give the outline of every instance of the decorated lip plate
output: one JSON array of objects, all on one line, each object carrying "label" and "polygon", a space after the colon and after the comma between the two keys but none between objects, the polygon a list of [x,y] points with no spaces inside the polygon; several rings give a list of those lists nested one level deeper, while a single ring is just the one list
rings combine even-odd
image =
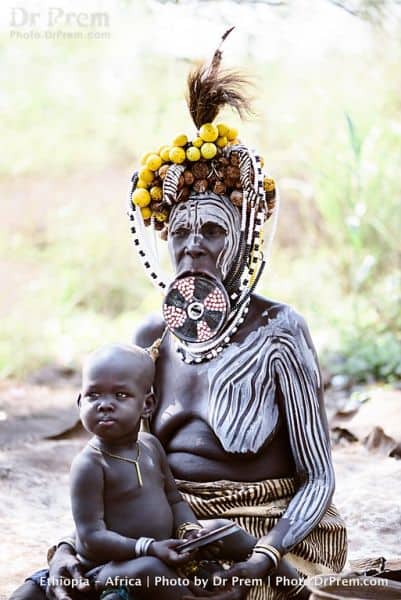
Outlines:
[{"label": "decorated lip plate", "polygon": [[177,278],[171,285],[165,297],[163,305],[163,316],[167,326],[176,337],[186,342],[197,343],[206,342],[218,334],[226,321],[230,306],[228,296],[223,286],[213,279],[202,275],[191,275]]}]

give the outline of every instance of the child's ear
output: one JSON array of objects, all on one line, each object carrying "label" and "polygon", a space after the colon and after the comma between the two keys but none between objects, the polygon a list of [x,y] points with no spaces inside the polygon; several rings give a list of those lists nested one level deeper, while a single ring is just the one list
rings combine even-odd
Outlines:
[{"label": "child's ear", "polygon": [[142,417],[145,418],[150,419],[155,409],[156,405],[156,400],[152,389],[146,396],[145,399],[144,407],[142,413]]},{"label": "child's ear", "polygon": [[77,404],[79,408],[81,404],[82,395],[80,392],[77,397]]}]

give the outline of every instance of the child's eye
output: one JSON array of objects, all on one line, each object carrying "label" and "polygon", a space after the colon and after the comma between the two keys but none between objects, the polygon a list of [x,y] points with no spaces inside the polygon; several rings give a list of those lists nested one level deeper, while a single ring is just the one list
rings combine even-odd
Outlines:
[{"label": "child's eye", "polygon": [[123,399],[128,397],[128,394],[124,392],[117,392],[116,397],[120,399]]},{"label": "child's eye", "polygon": [[91,392],[87,394],[86,393],[86,398],[88,398],[90,400],[94,400],[98,398],[99,396],[99,394],[95,392]]}]

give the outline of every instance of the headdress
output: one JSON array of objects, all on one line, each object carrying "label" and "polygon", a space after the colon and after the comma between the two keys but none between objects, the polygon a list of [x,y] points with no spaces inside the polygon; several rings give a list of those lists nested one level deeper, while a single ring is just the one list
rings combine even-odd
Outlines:
[{"label": "headdress", "polygon": [[[221,108],[227,106],[234,108],[241,116],[250,111],[249,100],[244,91],[247,80],[235,71],[221,69],[221,43],[209,64],[203,64],[189,75],[187,103],[192,118],[198,133],[189,141],[186,135],[178,135],[169,146],[160,146],[158,151],[145,154],[141,160],[142,167],[133,174],[129,205],[129,214],[134,242],[145,269],[153,282],[165,295],[168,291],[169,284],[161,269],[158,258],[157,237],[167,240],[170,219],[174,220],[181,204],[204,198],[219,203],[228,212],[232,211],[239,223],[239,235],[230,247],[231,257],[221,256],[224,289],[190,280],[180,286],[175,282],[169,287],[174,289],[174,297],[180,294],[184,296],[180,306],[163,310],[167,325],[174,331],[173,322],[182,322],[189,305],[193,305],[188,289],[195,294],[207,294],[205,307],[216,313],[216,306],[222,306],[223,296],[228,298],[224,317],[215,328],[213,319],[198,322],[189,339],[177,334],[183,356],[189,362],[199,362],[217,355],[228,342],[244,318],[248,308],[250,297],[263,271],[265,260],[262,250],[264,224],[273,214],[273,219],[267,251],[269,253],[278,214],[278,197],[274,180],[263,172],[264,160],[239,141],[237,130],[223,123],[214,123]],[[233,28],[222,36],[222,43]],[[169,318],[174,312],[174,320]]]}]

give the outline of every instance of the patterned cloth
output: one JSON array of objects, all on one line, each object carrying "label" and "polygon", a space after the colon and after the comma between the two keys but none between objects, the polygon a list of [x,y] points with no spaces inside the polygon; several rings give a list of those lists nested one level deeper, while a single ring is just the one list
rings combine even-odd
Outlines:
[{"label": "patterned cloth", "polygon": [[129,600],[130,596],[127,588],[123,587],[119,588],[105,589],[100,596],[100,600],[106,600],[109,595],[113,595],[115,596],[117,594],[121,600]]},{"label": "patterned cloth", "polygon": [[[260,538],[267,534],[277,523],[284,514],[297,489],[294,478],[283,478],[250,483],[225,481],[199,483],[177,480],[177,486],[199,519],[222,518],[231,519],[253,536]],[[309,534],[285,556],[301,574],[308,576],[332,572],[340,572],[345,565],[347,550],[347,538],[345,525],[334,505],[330,505],[320,522]],[[280,592],[266,586],[257,586],[249,593],[248,600],[276,600],[284,597]]]}]

